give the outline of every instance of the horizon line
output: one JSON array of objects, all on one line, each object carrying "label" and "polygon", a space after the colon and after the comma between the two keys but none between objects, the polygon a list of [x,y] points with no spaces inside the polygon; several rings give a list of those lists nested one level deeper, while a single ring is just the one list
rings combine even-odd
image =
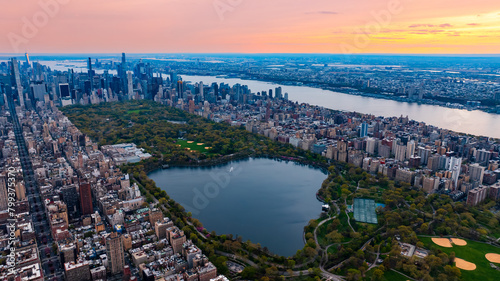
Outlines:
[{"label": "horizon line", "polygon": [[349,56],[364,56],[362,55],[371,56],[381,55],[392,56],[476,56],[474,57],[483,56],[500,56],[500,53],[486,53],[482,54],[472,53],[299,53],[284,53],[268,52],[270,53],[262,52],[257,53],[233,52],[163,52],[165,53],[157,52],[117,52],[102,53],[96,52],[77,52],[73,53],[69,52],[39,53],[32,53],[26,52],[24,53],[0,53],[0,56],[24,56],[26,53],[32,55],[47,55],[45,56],[54,55],[85,55],[89,54],[96,55],[120,55],[123,53],[127,54],[140,55],[215,55],[289,55],[326,55]]}]

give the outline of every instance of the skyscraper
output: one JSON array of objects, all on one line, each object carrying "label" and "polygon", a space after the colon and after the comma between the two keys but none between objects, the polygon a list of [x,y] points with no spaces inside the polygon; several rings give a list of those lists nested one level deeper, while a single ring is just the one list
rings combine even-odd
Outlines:
[{"label": "skyscraper", "polygon": [[93,80],[92,82],[94,75],[94,71],[92,69],[92,62],[90,57],[89,56],[87,64],[88,70],[88,76],[90,84],[90,91],[94,90],[93,89]]},{"label": "skyscraper", "polygon": [[106,251],[109,262],[109,270],[112,274],[116,274],[122,272],[125,264],[124,259],[124,253],[121,236],[114,232],[106,238]]},{"label": "skyscraper", "polygon": [[421,165],[427,165],[428,159],[429,158],[431,154],[431,150],[424,147],[419,147],[418,150],[418,156],[422,157],[421,158]]},{"label": "skyscraper", "polygon": [[120,69],[121,71],[121,72],[117,74],[120,76],[121,82],[123,88],[123,92],[125,92],[126,91],[129,96],[134,93],[133,92],[129,92],[130,89],[129,84],[130,83],[127,78],[128,78],[127,73],[127,67],[125,53],[122,53],[122,60]]},{"label": "skyscraper", "polygon": [[92,66],[91,59],[92,58],[88,57],[87,65],[88,71],[92,71]]},{"label": "skyscraper", "polygon": [[133,88],[133,81],[132,72],[128,72],[127,77],[128,85],[128,89],[127,91],[129,99],[132,99],[134,93]]},{"label": "skyscraper", "polygon": [[360,137],[366,137],[368,134],[368,124],[365,122],[364,121],[361,125],[360,132]]},{"label": "skyscraper", "polygon": [[476,181],[480,184],[482,184],[484,175],[485,167],[483,167],[476,163],[477,164],[470,165],[469,167],[470,179],[472,182]]},{"label": "skyscraper", "polygon": [[204,95],[204,86],[203,82],[199,82],[198,87],[199,87],[198,90],[199,88],[199,93],[202,99],[203,99]]},{"label": "skyscraper", "polygon": [[373,138],[368,138],[366,141],[366,151],[372,155],[375,154],[376,146],[377,143],[375,139]]},{"label": "skyscraper", "polygon": [[19,69],[19,66],[16,58],[12,58],[11,61],[11,68],[12,66],[11,73],[11,80],[13,80],[10,84],[15,85],[16,89],[17,89],[19,101],[22,108],[25,106],[24,101],[23,88],[21,84]]},{"label": "skyscraper", "polygon": [[395,158],[395,159],[401,162],[406,161],[404,160],[407,159],[406,151],[407,153],[407,147],[403,145],[397,144],[395,144],[394,146],[395,152],[394,150]]},{"label": "skyscraper", "polygon": [[218,83],[214,82],[213,84],[212,82],[212,86],[214,90],[214,93],[215,97],[218,97],[219,93],[219,87]]},{"label": "skyscraper", "polygon": [[174,72],[170,72],[170,82],[173,86],[174,85],[176,84],[178,80],[177,78],[177,74]]},{"label": "skyscraper", "polygon": [[126,66],[126,60],[125,53],[122,53],[122,69],[125,73],[127,69]]},{"label": "skyscraper", "polygon": [[2,105],[5,103],[7,103],[7,97],[11,97],[12,95],[11,77],[8,75],[0,75],[0,93],[2,93],[2,97],[0,99],[0,104]]},{"label": "skyscraper", "polygon": [[25,53],[26,62],[29,66],[30,64],[29,54],[27,53]]},{"label": "skyscraper", "polygon": [[283,98],[282,93],[282,89],[281,87],[277,87],[276,89],[275,87],[275,97],[279,99],[282,99]]},{"label": "skyscraper", "polygon": [[64,202],[67,206],[68,214],[71,218],[75,218],[79,217],[79,197],[75,186],[66,186],[62,188],[62,197]]},{"label": "skyscraper", "polygon": [[415,146],[415,141],[412,140],[407,143],[407,147],[406,158],[409,158],[415,154],[415,150],[416,144]]},{"label": "skyscraper", "polygon": [[177,88],[178,96],[179,98],[183,98],[183,82],[184,81],[181,80],[177,81]]},{"label": "skyscraper", "polygon": [[492,154],[491,152],[484,149],[483,149],[476,151],[476,162],[483,166],[487,166],[490,160],[491,160]]},{"label": "skyscraper", "polygon": [[70,92],[70,88],[68,83],[60,83],[59,86],[60,97],[63,98],[71,98]]},{"label": "skyscraper", "polygon": [[91,188],[90,184],[86,183],[81,183],[80,186],[79,193],[80,193],[81,213],[83,215],[89,215],[93,213],[92,199],[91,192]]},{"label": "skyscraper", "polygon": [[48,92],[47,89],[47,85],[43,82],[39,81],[41,82],[35,82],[30,85],[32,97],[36,100],[39,101],[44,101],[44,95]]},{"label": "skyscraper", "polygon": [[455,186],[456,187],[457,187],[458,181],[460,174],[461,170],[462,158],[451,157],[451,159],[449,165],[448,170],[452,172],[452,179]]}]

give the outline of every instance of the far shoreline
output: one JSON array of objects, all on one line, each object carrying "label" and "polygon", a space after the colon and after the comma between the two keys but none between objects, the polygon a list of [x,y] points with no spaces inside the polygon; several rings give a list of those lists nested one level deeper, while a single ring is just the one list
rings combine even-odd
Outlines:
[{"label": "far shoreline", "polygon": [[[417,100],[413,100],[403,97],[394,98],[390,96],[379,93],[370,93],[359,89],[346,86],[339,87],[331,86],[324,82],[317,82],[319,83],[304,81],[305,82],[297,81],[283,80],[283,81],[268,79],[264,79],[249,77],[241,77],[240,75],[232,76],[227,76],[233,74],[216,74],[212,75],[192,73],[179,73],[179,75],[196,76],[205,76],[210,77],[212,76],[221,79],[239,79],[247,81],[258,81],[280,85],[302,87],[308,87],[330,91],[348,95],[364,97],[369,98],[389,100],[397,102],[420,105],[424,104],[437,106],[445,108],[469,111],[478,111],[490,114],[500,115],[500,113],[487,111],[482,109],[477,109],[459,108],[443,105],[440,101],[427,99]],[[358,93],[354,93],[342,88],[349,88]],[[454,101],[453,103],[464,105],[460,101]],[[299,82],[303,85],[298,85]],[[487,108],[491,109],[493,108],[489,107]],[[194,83],[195,81],[190,81]]]}]

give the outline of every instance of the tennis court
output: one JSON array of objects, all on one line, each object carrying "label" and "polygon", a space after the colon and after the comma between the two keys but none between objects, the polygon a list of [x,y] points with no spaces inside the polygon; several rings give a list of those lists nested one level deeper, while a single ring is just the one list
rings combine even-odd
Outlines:
[{"label": "tennis court", "polygon": [[376,204],[374,200],[370,199],[365,199],[357,198],[355,199],[354,200],[354,219],[359,222],[363,222],[367,223],[378,224],[378,221],[376,213]]}]

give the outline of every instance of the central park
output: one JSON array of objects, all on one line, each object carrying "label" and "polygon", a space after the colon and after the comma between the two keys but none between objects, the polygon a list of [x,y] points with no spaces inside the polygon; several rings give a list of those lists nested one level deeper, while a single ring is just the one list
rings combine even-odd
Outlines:
[{"label": "central park", "polygon": [[[486,260],[486,254],[500,254],[500,248],[490,237],[499,237],[500,229],[497,218],[490,210],[496,202],[488,201],[473,208],[461,202],[455,202],[448,196],[436,194],[429,195],[403,182],[395,182],[380,174],[373,174],[347,163],[331,161],[320,155],[246,131],[244,127],[215,122],[174,108],[148,101],[130,101],[87,106],[69,106],[61,109],[68,118],[85,134],[102,145],[134,143],[154,156],[137,163],[124,164],[120,168],[138,183],[149,204],[158,205],[214,263],[221,274],[228,274],[227,260],[245,265],[243,272],[231,276],[244,279],[279,280],[292,277],[298,280],[318,280],[325,277],[334,280],[489,280],[500,279],[499,260]],[[311,217],[303,229],[304,247],[288,257],[278,255],[256,241],[243,240],[244,232],[238,236],[226,233],[218,233],[204,227],[203,222],[158,186],[147,174],[165,167],[211,167],[250,157],[290,161],[327,171],[326,179],[317,187],[316,197],[331,208],[316,218]],[[356,198],[370,199],[384,206],[376,208],[376,223],[364,223],[356,220],[349,208]],[[432,242],[432,238],[460,238],[468,243],[464,246],[441,247]],[[410,245],[427,253],[424,257],[402,255],[402,245]],[[458,269],[457,262],[461,259],[476,265],[476,270]]]}]

